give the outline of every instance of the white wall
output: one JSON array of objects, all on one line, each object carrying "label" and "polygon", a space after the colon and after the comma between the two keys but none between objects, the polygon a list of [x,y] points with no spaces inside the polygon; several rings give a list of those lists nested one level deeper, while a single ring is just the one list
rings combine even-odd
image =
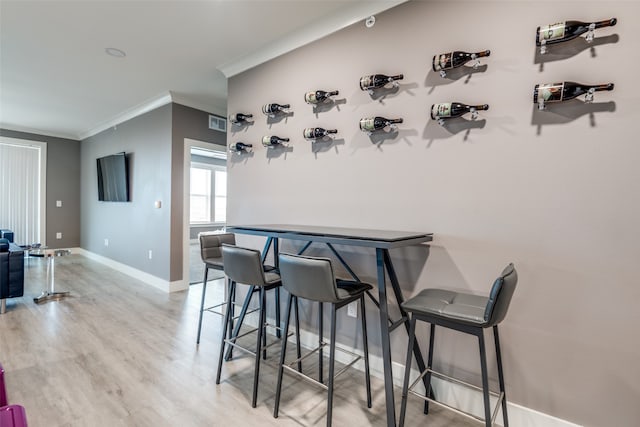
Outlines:
[{"label": "white wall", "polygon": [[[640,201],[638,195],[640,145],[634,129],[640,116],[640,92],[637,85],[640,9],[638,2],[557,2],[523,1],[511,2],[413,1],[378,15],[375,27],[367,29],[360,23],[229,79],[228,113],[253,112],[256,124],[228,134],[228,142],[253,142],[255,151],[251,157],[230,159],[229,168],[229,224],[292,223],[435,232],[432,249],[418,248],[392,252],[406,296],[426,287],[449,286],[485,294],[504,265],[513,260],[521,278],[507,318],[501,326],[507,389],[511,402],[580,424],[598,426],[633,426],[640,420],[640,397],[639,288]],[[541,67],[534,43],[536,26],[566,19],[599,20],[618,17],[618,26],[597,31],[592,50],[580,40],[555,50]],[[567,80],[590,83],[615,82],[615,91],[596,94],[596,103],[585,106],[577,100],[540,113],[532,102],[534,84]],[[438,335],[438,368],[473,380],[478,376],[477,346],[472,339],[443,332]],[[443,80],[431,71],[432,55],[453,50],[477,51],[486,49],[492,52],[481,71],[455,80]],[[456,122],[447,131],[428,118],[431,103],[450,101],[491,104],[476,122]],[[378,73],[406,75],[398,92],[376,100],[357,88],[360,75]],[[374,115],[405,118],[397,137],[380,141],[358,131],[358,119]],[[305,91],[339,89],[346,102],[316,116],[302,98]],[[339,128],[338,140],[331,145],[313,146],[302,138],[303,127]],[[269,126],[259,107],[268,102],[291,103],[294,116]],[[360,274],[371,279],[375,274],[374,255],[344,248]],[[292,151],[270,152],[259,145],[261,136],[271,134],[292,138]],[[403,361],[407,335],[399,331],[393,335],[394,361]],[[371,330],[373,343],[378,340],[377,327]],[[371,310],[370,324],[378,320]],[[255,239],[244,242],[261,247]]]}]

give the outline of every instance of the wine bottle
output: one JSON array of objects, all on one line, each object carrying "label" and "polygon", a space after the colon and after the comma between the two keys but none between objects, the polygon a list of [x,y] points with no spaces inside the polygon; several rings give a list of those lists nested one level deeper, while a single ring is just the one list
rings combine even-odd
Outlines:
[{"label": "wine bottle", "polygon": [[360,119],[359,125],[361,130],[367,132],[371,132],[385,128],[387,126],[398,123],[403,123],[403,118],[395,119],[389,119],[382,117],[377,116],[377,117],[364,118]]},{"label": "wine bottle", "polygon": [[486,50],[481,52],[471,53],[460,51],[454,51],[433,56],[432,63],[433,71],[438,71],[447,70],[461,66],[474,59],[490,56],[490,50]]},{"label": "wine bottle", "polygon": [[332,91],[328,91],[318,90],[316,91],[307,92],[304,97],[306,103],[311,104],[317,104],[326,101],[329,97],[339,95],[339,90]]},{"label": "wine bottle", "polygon": [[262,141],[263,146],[270,148],[273,148],[284,143],[285,142],[289,142],[289,138],[281,138],[277,136],[263,136]]},{"label": "wine bottle", "polygon": [[284,110],[289,108],[290,106],[289,104],[285,104],[269,103],[271,104],[267,104],[263,105],[262,110],[265,115],[271,115],[276,114]]},{"label": "wine bottle", "polygon": [[569,81],[565,81],[567,82],[555,83],[539,84],[535,86],[533,97],[533,102],[536,103],[559,102],[573,99],[583,94],[592,93],[596,91],[612,91],[615,85],[612,83],[596,85],[585,85]]},{"label": "wine bottle", "polygon": [[247,119],[251,118],[254,116],[252,114],[236,113],[237,114],[232,114],[228,117],[230,122],[235,124],[238,123],[243,123],[247,121]]},{"label": "wine bottle", "polygon": [[252,144],[245,143],[241,142],[230,144],[229,151],[237,153],[249,152],[250,150],[251,152]]},{"label": "wine bottle", "polygon": [[322,128],[317,127],[315,128],[305,128],[303,131],[303,135],[305,139],[311,139],[309,140],[315,139],[322,138],[328,135],[337,133],[337,129],[329,129],[329,130]]},{"label": "wine bottle", "polygon": [[536,45],[539,46],[546,44],[552,44],[567,41],[575,38],[585,33],[590,30],[603,27],[616,25],[617,21],[616,17],[611,19],[592,23],[572,20],[538,27],[536,33]]},{"label": "wine bottle", "polygon": [[361,90],[365,91],[377,88],[383,87],[387,84],[404,78],[403,74],[393,76],[389,76],[381,74],[374,74],[361,77],[360,82],[360,86]]},{"label": "wine bottle", "polygon": [[431,118],[434,120],[440,119],[447,118],[459,117],[466,113],[471,112],[483,110],[489,110],[489,104],[479,105],[469,105],[457,102],[452,102],[450,103],[445,103],[433,104],[431,108]]}]

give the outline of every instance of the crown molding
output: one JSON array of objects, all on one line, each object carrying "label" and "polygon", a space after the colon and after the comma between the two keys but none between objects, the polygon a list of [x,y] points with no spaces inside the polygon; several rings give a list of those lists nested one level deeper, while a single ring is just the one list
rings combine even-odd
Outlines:
[{"label": "crown molding", "polygon": [[185,106],[223,117],[227,117],[226,108],[226,104],[224,107],[216,105],[200,103],[187,98],[177,94],[170,92],[172,102]]},{"label": "crown molding", "polygon": [[28,133],[37,135],[54,137],[59,138],[74,140],[79,140],[79,136],[74,134],[68,133],[62,133],[47,131],[41,129],[18,126],[13,125],[4,123],[0,123],[0,129],[17,132]]},{"label": "crown molding", "polygon": [[101,132],[145,113],[153,110],[172,102],[172,98],[170,92],[166,92],[126,110],[107,121],[78,135],[78,139],[83,140]]},{"label": "crown molding", "polygon": [[355,2],[347,8],[318,20],[313,24],[292,32],[286,36],[251,53],[221,65],[217,68],[228,78],[282,55],[295,49],[320,39],[360,21],[369,16],[377,14],[408,1],[409,0],[388,0],[384,1],[371,1]]}]

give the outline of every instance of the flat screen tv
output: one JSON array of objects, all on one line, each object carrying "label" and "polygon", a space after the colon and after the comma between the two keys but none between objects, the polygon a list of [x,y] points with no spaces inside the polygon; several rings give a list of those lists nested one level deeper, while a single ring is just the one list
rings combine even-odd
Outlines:
[{"label": "flat screen tv", "polygon": [[99,201],[126,202],[130,201],[129,194],[128,163],[126,153],[122,152],[97,159],[98,196]]}]

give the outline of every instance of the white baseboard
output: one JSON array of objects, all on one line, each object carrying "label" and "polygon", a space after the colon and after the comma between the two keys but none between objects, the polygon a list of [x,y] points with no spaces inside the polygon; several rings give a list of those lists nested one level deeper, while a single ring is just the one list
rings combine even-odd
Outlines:
[{"label": "white baseboard", "polygon": [[[439,401],[479,417],[484,418],[483,397],[481,392],[438,378],[432,377],[432,384]],[[581,426],[508,401],[508,413],[510,425],[521,427],[581,427]],[[370,354],[369,358],[371,375],[380,379],[384,379],[383,368],[383,362],[381,357]],[[309,331],[301,330],[300,335],[301,346],[307,349],[315,348],[318,344],[318,335]],[[393,361],[393,375],[394,383],[397,387],[402,388],[404,377],[404,365]],[[335,360],[342,364],[350,363],[352,359],[350,355],[337,351]],[[337,347],[352,353],[363,355],[360,349],[351,348],[338,343]],[[353,365],[354,368],[364,372],[364,363],[362,359]],[[502,410],[500,409],[496,418],[496,425],[502,426]],[[409,404],[422,404],[421,400],[409,397]],[[419,372],[412,368],[411,381],[418,377]],[[257,325],[257,315],[248,322]],[[492,397],[492,411],[496,403],[495,398]],[[398,392],[395,397],[397,403],[401,397]],[[268,323],[275,324],[275,319],[268,319]],[[295,342],[295,337],[291,336],[288,341]],[[420,392],[419,387],[415,390]]]},{"label": "white baseboard", "polygon": [[[483,417],[483,398],[481,392],[438,378],[432,378],[432,383],[439,401],[480,417]],[[78,248],[71,248],[72,252],[82,255],[115,269],[165,292],[173,292],[188,289],[188,283],[181,281],[169,282],[103,256]],[[509,424],[520,427],[583,427],[581,426],[508,401]],[[301,330],[300,335],[301,345],[307,349],[315,348],[318,343],[318,334],[309,331]],[[370,355],[370,374],[380,379],[384,379],[382,358],[375,355]],[[393,361],[393,376],[394,384],[398,387],[403,387],[404,365]],[[342,364],[351,363],[351,355],[337,351],[335,360]],[[246,317],[245,322],[251,326],[257,326],[257,316],[254,312]],[[362,355],[361,350],[337,343],[337,347],[349,352]],[[364,362],[360,360],[352,366],[364,373]],[[502,426],[502,415],[501,409],[496,418],[496,424]],[[415,379],[419,374],[417,370],[412,369],[411,379]],[[275,319],[268,318],[269,324],[275,324]],[[414,398],[408,404],[419,404]],[[295,342],[295,337],[291,336],[288,341]],[[395,395],[397,401],[401,396]],[[494,407],[495,401],[491,402]]]},{"label": "white baseboard", "polygon": [[80,248],[71,248],[72,253],[76,253],[96,261],[130,276],[145,283],[165,292],[175,292],[187,289],[189,285],[188,281],[182,280],[170,282],[159,278],[150,274],[111,259]]}]

